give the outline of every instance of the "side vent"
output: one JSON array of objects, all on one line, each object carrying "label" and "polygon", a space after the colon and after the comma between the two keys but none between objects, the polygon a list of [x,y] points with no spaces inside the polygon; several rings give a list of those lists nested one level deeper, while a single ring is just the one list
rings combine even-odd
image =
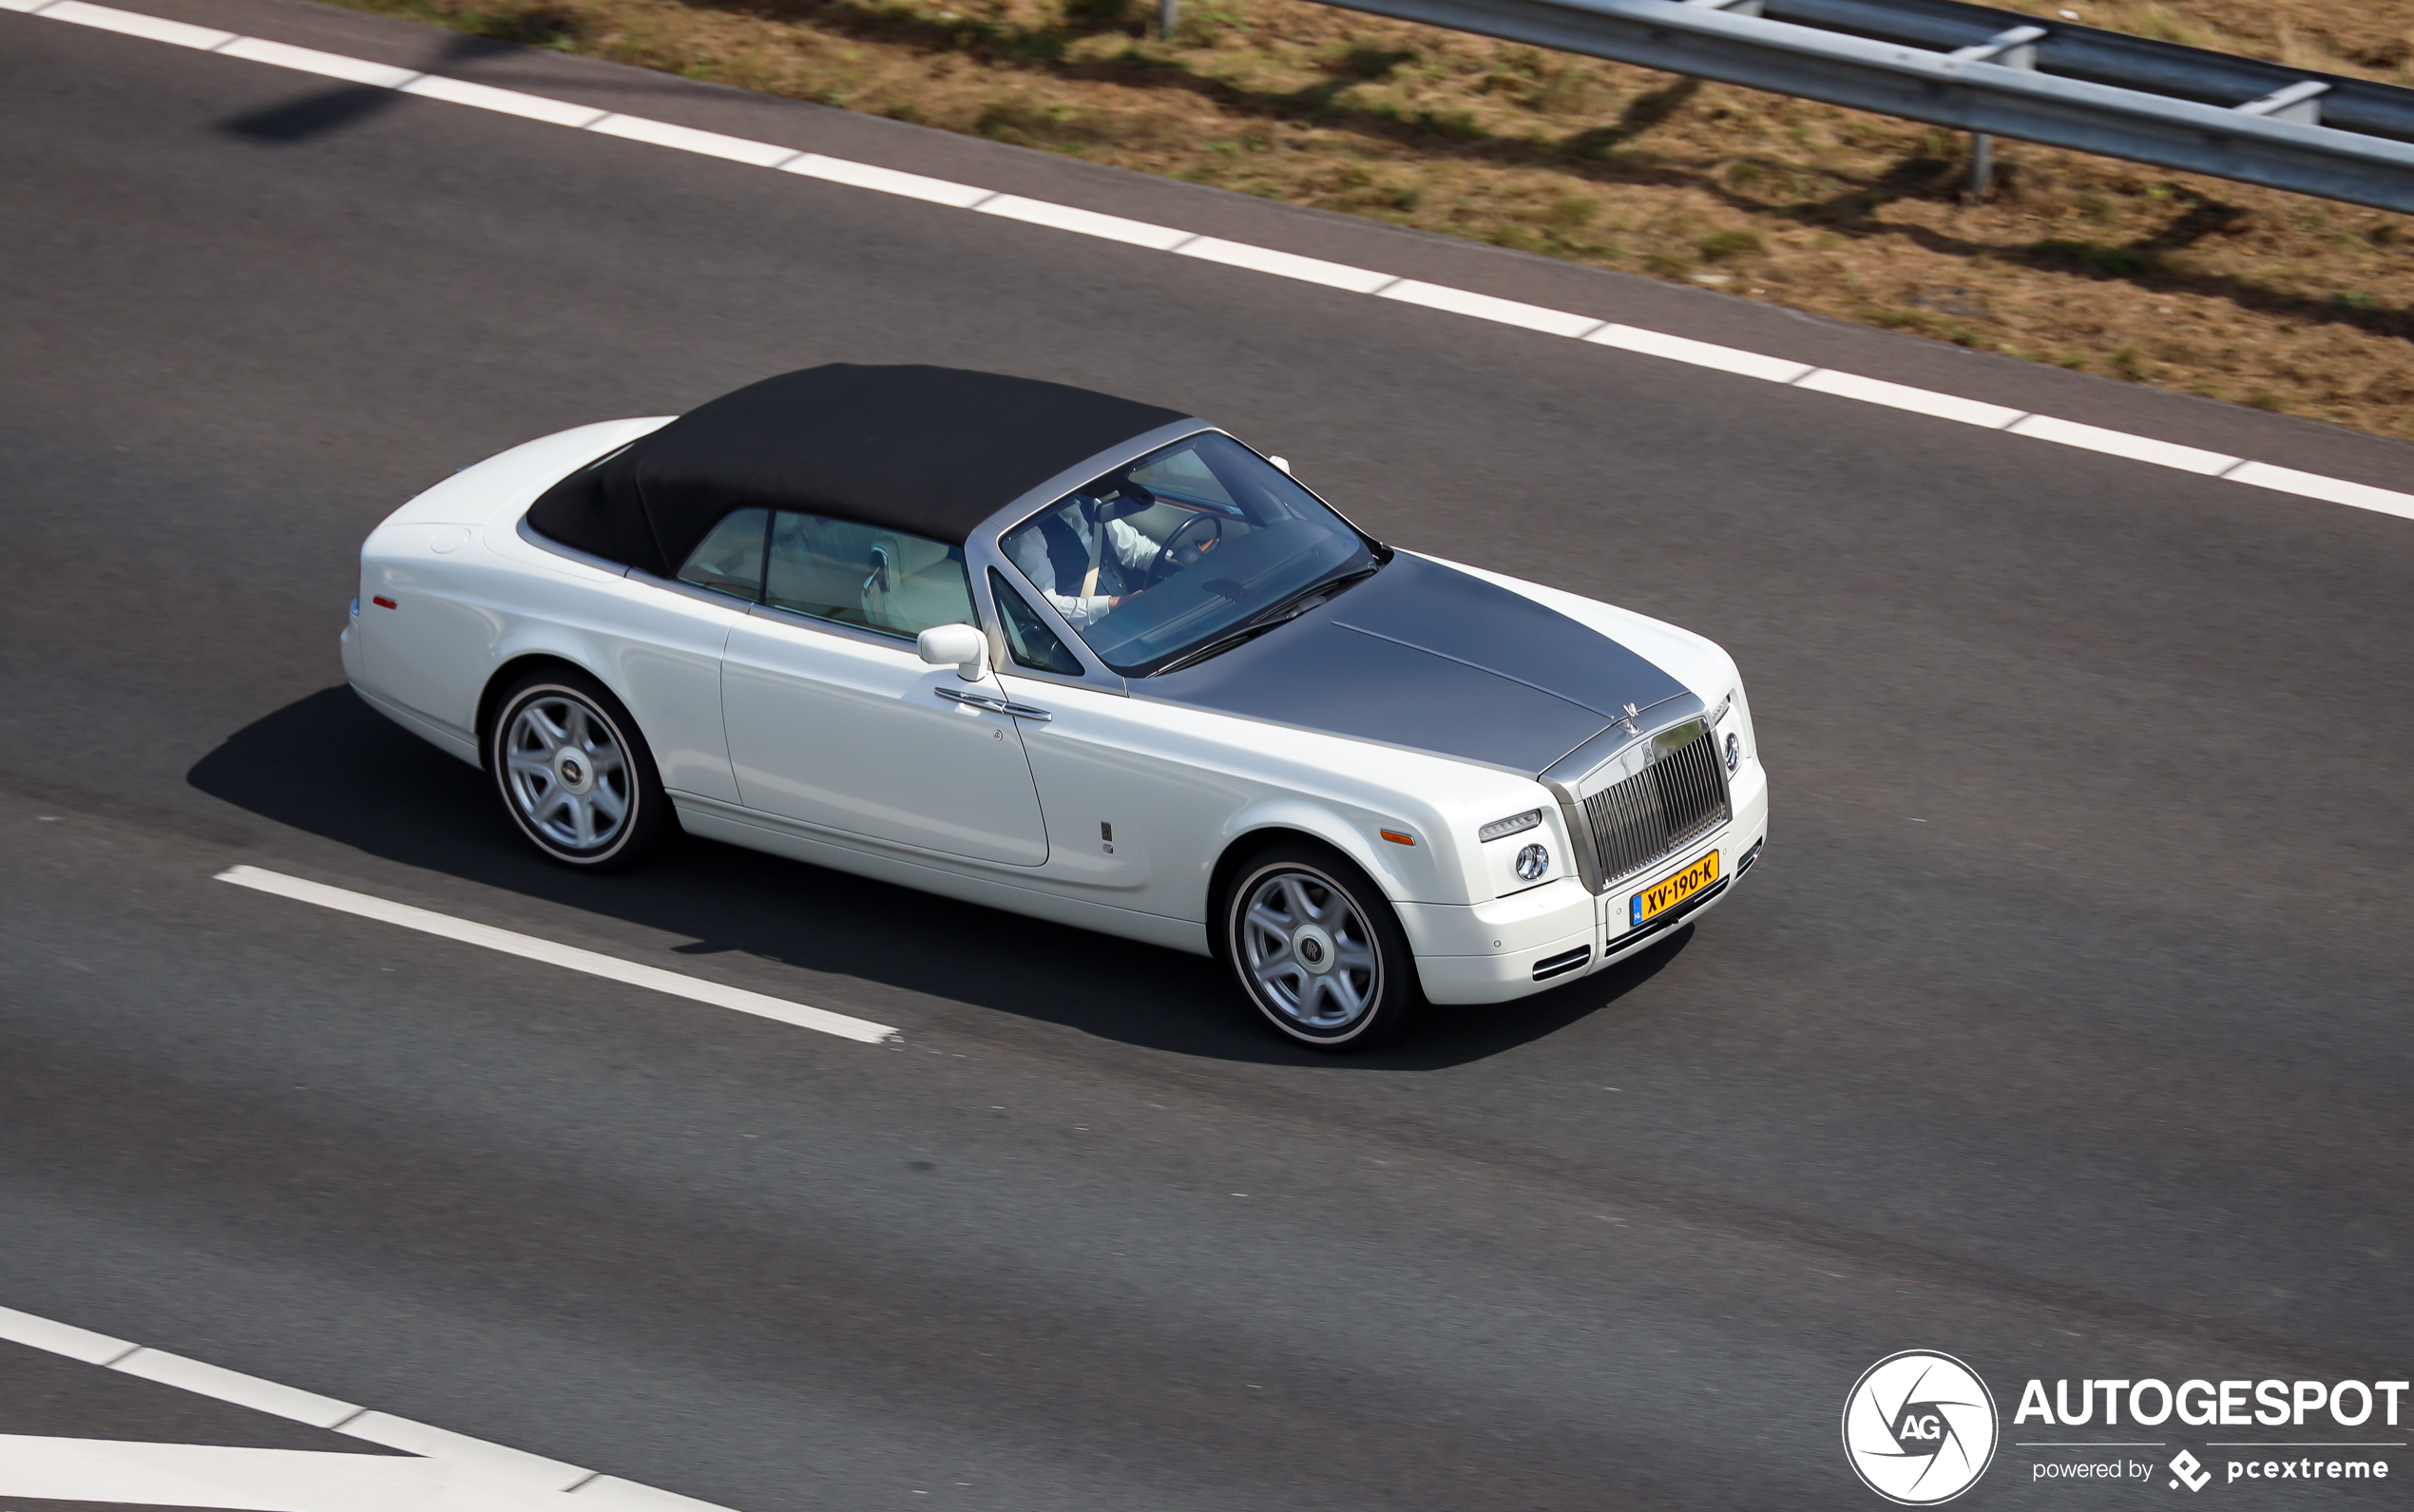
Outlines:
[{"label": "side vent", "polygon": [[1537,963],[1532,973],[1532,980],[1542,981],[1566,974],[1588,964],[1592,954],[1591,947],[1587,946],[1544,959]]}]

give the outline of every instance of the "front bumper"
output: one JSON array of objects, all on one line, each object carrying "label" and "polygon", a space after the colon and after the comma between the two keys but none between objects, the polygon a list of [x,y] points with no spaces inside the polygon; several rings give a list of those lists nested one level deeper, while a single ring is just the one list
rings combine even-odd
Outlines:
[{"label": "front bumper", "polygon": [[[1570,878],[1473,907],[1402,904],[1399,909],[1427,1000],[1440,1005],[1502,1003],[1561,986],[1646,947],[1728,898],[1757,855],[1767,834],[1767,782],[1755,760],[1735,775],[1730,787],[1734,816],[1726,825],[1598,896]],[[1712,851],[1721,852],[1721,880],[1697,896],[1636,928],[1629,926],[1631,899],[1641,888],[1693,865]]]}]

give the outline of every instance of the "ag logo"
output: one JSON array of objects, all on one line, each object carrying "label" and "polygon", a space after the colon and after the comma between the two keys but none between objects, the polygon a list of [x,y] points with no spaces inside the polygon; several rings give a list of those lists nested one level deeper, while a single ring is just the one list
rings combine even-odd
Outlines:
[{"label": "ag logo", "polygon": [[1864,1483],[1885,1499],[1904,1505],[1930,1505],[1950,1501],[1971,1486],[1987,1468],[1998,1444],[1998,1419],[1990,1392],[1971,1369],[1951,1356],[1923,1351],[1904,1351],[1882,1360],[1866,1371],[1849,1394],[1843,1419],[1843,1437],[1849,1459]]}]

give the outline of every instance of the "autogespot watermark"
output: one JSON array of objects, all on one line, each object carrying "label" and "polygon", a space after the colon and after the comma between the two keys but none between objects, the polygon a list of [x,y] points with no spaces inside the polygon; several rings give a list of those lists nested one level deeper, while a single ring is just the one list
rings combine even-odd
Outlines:
[{"label": "autogespot watermark", "polygon": [[1847,1398],[1842,1433],[1850,1463],[1865,1483],[1889,1501],[1907,1505],[1930,1505],[1953,1500],[1978,1481],[1993,1459],[1998,1438],[1997,1414],[1990,1392],[1973,1370],[1952,1356],[1914,1349],[1887,1357],[1866,1370]]},{"label": "autogespot watermark", "polygon": [[[2390,1451],[2409,1446],[2398,1434],[2411,1387],[2405,1380],[2264,1380],[2057,1379],[2049,1395],[2044,1379],[2027,1380],[2011,1422],[2012,1448],[2030,1451],[2025,1477],[2033,1483],[2155,1484],[2187,1496],[2219,1485],[2273,1482],[2367,1483],[2391,1478]],[[1842,1431],[1848,1459],[1864,1483],[1886,1500],[1904,1505],[1932,1505],[1958,1498],[1986,1473],[2002,1437],[1992,1393],[1973,1368],[1949,1354],[1911,1349],[1886,1357],[1865,1371],[1847,1396]],[[2164,1437],[2165,1428],[2211,1429],[2218,1436]],[[2232,1429],[2273,1436],[2227,1438]]]}]

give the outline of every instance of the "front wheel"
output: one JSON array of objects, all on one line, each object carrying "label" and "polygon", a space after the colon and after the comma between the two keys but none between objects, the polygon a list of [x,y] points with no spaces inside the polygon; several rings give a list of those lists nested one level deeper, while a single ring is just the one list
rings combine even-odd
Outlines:
[{"label": "front wheel", "polygon": [[550,858],[580,869],[599,870],[629,863],[657,843],[668,820],[668,803],[647,749],[621,702],[591,679],[568,670],[547,670],[524,677],[505,695],[489,734],[489,760],[504,807],[523,834]]},{"label": "front wheel", "polygon": [[1420,1002],[1414,966],[1402,930],[1386,900],[1358,868],[1323,847],[1291,843],[1272,846],[1244,864],[1225,897],[1221,944],[1242,988],[1269,1022],[1293,1040],[1325,1050],[1359,1049],[1395,1033]]}]

